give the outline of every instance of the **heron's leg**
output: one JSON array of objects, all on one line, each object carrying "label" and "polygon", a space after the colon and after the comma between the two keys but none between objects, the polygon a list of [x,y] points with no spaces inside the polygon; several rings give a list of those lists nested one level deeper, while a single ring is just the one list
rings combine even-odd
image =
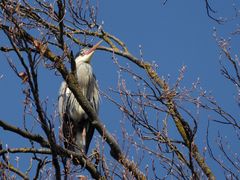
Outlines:
[{"label": "heron's leg", "polygon": [[85,148],[86,145],[86,129],[87,128],[83,127],[82,136],[82,143]]},{"label": "heron's leg", "polygon": [[84,135],[84,130],[85,132],[84,128],[82,129],[78,129],[78,131],[76,133],[76,143],[75,152],[80,152],[85,153],[85,148],[86,142],[85,140],[86,136],[86,132]]}]

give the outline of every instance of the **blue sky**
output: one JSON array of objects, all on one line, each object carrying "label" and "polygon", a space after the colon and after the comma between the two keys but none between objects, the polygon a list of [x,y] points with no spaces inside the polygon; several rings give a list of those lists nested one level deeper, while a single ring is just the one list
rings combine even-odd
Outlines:
[{"label": "blue sky", "polygon": [[[176,79],[182,66],[186,65],[187,69],[183,83],[183,86],[191,86],[191,83],[200,78],[201,86],[205,89],[212,92],[218,101],[231,112],[235,112],[237,108],[232,100],[236,90],[220,75],[220,68],[219,63],[220,51],[213,35],[213,29],[216,28],[219,35],[228,38],[230,32],[233,32],[237,24],[236,20],[232,20],[226,24],[220,25],[208,17],[206,13],[204,1],[168,1],[165,6],[162,5],[163,1],[150,1],[125,0],[121,1],[99,1],[98,21],[103,23],[104,30],[116,36],[125,42],[132,54],[139,56],[139,45],[142,46],[144,60],[155,61],[159,66],[158,72],[160,76],[165,76],[170,75],[172,82]],[[0,118],[6,120],[11,124],[22,126],[22,103],[24,99],[22,95],[23,85],[10,69],[3,54],[0,54],[0,76],[3,75],[0,81],[1,92],[0,95],[1,102],[0,103]],[[101,90],[106,91],[111,87],[116,87],[117,83],[117,69],[112,61],[110,53],[102,52],[96,52],[93,58],[92,62]],[[39,78],[42,99],[47,97],[49,113],[53,113],[54,107],[57,101],[58,89],[62,80],[60,76],[55,76],[53,71],[47,70],[40,68],[41,75]],[[119,121],[121,116],[116,107],[113,107],[111,103],[102,98],[100,110],[100,117],[104,122],[111,132],[119,134]],[[218,11],[214,16],[232,17],[234,13],[232,6],[233,1],[212,2],[212,7]],[[20,138],[4,132],[0,130],[0,137],[4,136],[3,141],[13,147],[21,145]],[[233,45],[239,44],[239,36],[232,40]],[[125,59],[119,57],[119,61],[123,64],[128,63]],[[219,174],[219,169],[213,167],[215,175]],[[5,43],[5,39],[1,43]],[[215,166],[215,164],[210,165]]]},{"label": "blue sky", "polygon": [[[199,77],[204,85],[213,90],[217,87],[220,87],[219,80],[220,79],[218,61],[220,52],[214,39],[213,35],[213,28],[216,27],[220,29],[223,28],[206,16],[204,2],[198,1],[197,2],[189,1],[185,3],[179,2],[174,2],[170,1],[163,7],[160,1],[154,1],[150,3],[132,1],[127,3],[124,1],[122,2],[106,2],[100,3],[100,16],[99,20],[103,20],[104,24],[105,30],[119,37],[126,43],[133,54],[139,55],[139,50],[138,46],[141,45],[143,49],[145,59],[157,62],[160,68],[159,69],[161,75],[165,75],[169,74],[174,77],[176,77],[178,71],[183,64],[187,66],[186,80],[190,80],[193,81]],[[213,74],[209,77],[209,73]]]}]

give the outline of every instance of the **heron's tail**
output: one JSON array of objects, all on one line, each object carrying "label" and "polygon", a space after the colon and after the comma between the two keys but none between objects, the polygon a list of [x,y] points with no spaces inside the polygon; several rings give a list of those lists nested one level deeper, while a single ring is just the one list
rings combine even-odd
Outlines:
[{"label": "heron's tail", "polygon": [[80,122],[77,128],[76,136],[76,145],[75,152],[79,152],[80,151],[85,153],[86,154],[87,154],[92,137],[94,132],[94,128],[91,124],[89,119],[87,118],[84,122]]}]

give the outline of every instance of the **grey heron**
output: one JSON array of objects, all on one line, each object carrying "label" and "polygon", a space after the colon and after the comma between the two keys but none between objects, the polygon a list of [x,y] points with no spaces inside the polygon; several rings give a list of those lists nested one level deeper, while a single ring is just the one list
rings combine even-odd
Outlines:
[{"label": "grey heron", "polygon": [[[70,89],[68,87],[65,81],[63,81],[60,88],[60,94],[58,103],[60,116],[61,125],[61,129],[64,139],[64,144],[66,148],[75,152],[82,152],[87,154],[90,143],[94,132],[94,128],[91,124],[88,116],[77,101]],[[95,76],[94,76],[92,67],[90,64],[91,59],[96,49],[102,41],[100,41],[95,45],[91,48],[85,48],[75,57],[76,71],[77,79],[81,90],[83,94],[89,101],[96,112],[98,114],[99,104],[99,92],[98,87]]]}]

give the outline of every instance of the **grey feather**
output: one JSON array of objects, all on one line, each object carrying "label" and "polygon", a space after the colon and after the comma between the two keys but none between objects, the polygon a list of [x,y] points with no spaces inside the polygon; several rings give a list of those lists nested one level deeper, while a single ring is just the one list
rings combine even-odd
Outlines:
[{"label": "grey feather", "polygon": [[[85,112],[79,104],[71,91],[67,86],[66,82],[62,82],[60,89],[59,103],[59,107],[60,119],[62,124],[61,126],[64,138],[64,143],[66,148],[73,151],[77,152],[81,151],[87,153],[94,131],[94,127],[92,126],[88,117]],[[98,87],[91,65],[87,63],[79,61],[76,61],[76,66],[78,82],[81,90],[83,94],[89,101],[94,109],[98,114],[99,104],[99,92]]]}]

